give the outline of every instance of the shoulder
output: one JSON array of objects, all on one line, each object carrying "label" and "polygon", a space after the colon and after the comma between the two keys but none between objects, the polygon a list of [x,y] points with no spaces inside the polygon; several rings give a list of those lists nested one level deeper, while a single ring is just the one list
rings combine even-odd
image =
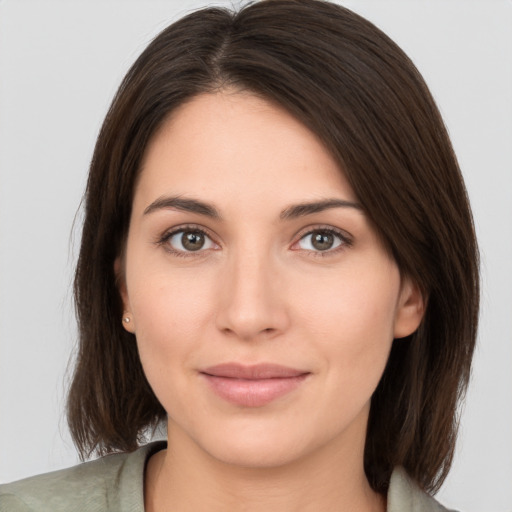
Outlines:
[{"label": "shoulder", "polygon": [[[143,512],[143,492],[144,470],[147,459],[154,453],[163,447],[163,443],[151,443],[131,453],[113,454],[69,468],[28,478],[8,484],[0,485],[0,512],[57,512],[70,510],[88,512],[122,509],[122,501],[128,501],[131,505],[130,510]],[[139,508],[133,505],[140,504]]]},{"label": "shoulder", "polygon": [[397,467],[393,471],[388,492],[388,512],[455,512],[444,507],[431,496],[421,490],[418,486],[407,474],[403,468]]}]

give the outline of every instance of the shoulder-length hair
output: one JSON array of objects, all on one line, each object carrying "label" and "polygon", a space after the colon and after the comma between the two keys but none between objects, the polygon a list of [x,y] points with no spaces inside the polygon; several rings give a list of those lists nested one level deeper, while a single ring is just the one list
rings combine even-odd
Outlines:
[{"label": "shoulder-length hair", "polygon": [[387,367],[372,398],[365,450],[365,472],[375,491],[386,492],[393,467],[401,465],[423,488],[434,493],[445,478],[452,460],[458,420],[458,406],[467,386],[477,330],[479,294],[478,251],[465,186],[445,126],[429,90],[412,62],[395,43],[368,21],[345,8],[319,0],[267,0],[248,5],[237,12],[219,8],[207,8],[189,14],[161,32],[134,63],[117,92],[98,137],[90,169],[85,200],[85,218],[74,287],[80,337],[75,371],[68,399],[68,422],[81,457],[136,449],[146,433],[167,415],[144,377],[134,336],[123,329],[121,321],[123,311],[113,263],[123,251],[129,224],[133,194],[145,148],[155,131],[172,111],[198,94],[217,91],[227,87],[251,92],[280,105],[316,134],[335,158],[399,268],[420,287],[428,304],[420,328],[412,336],[394,341]]}]

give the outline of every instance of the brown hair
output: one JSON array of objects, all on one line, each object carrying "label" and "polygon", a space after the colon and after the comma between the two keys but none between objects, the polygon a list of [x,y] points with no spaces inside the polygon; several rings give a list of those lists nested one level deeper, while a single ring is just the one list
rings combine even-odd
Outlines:
[{"label": "brown hair", "polygon": [[68,418],[71,432],[82,457],[116,451],[132,451],[143,441],[146,430],[165,418],[166,413],[147,383],[139,360],[135,338],[121,327],[122,306],[116,283],[114,261],[122,252],[128,229],[135,183],[147,143],[168,114],[195,95],[228,87],[251,91],[285,108],[320,137],[344,171],[361,204],[394,257],[402,273],[418,284],[428,302],[423,322],[417,332],[407,338],[394,341],[388,365],[372,399],[365,451],[365,470],[370,483],[377,492],[386,492],[393,467],[401,464],[424,489],[435,492],[449,472],[457,429],[457,408],[468,382],[477,326],[479,294],[478,251],[465,187],[446,129],[426,85],[411,61],[387,36],[369,22],[345,8],[320,0],[265,0],[234,12],[212,7],[189,14],[163,31],[138,58],[119,87],[98,137],[87,183],[82,241],[74,285],[80,337],[76,366],[68,401]]}]

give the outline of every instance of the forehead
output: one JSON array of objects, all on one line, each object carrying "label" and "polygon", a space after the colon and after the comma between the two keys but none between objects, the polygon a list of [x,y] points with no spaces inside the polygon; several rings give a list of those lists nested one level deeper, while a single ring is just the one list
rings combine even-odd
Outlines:
[{"label": "forehead", "polygon": [[198,95],[179,107],[164,122],[148,144],[142,164],[136,196],[143,196],[146,202],[161,194],[207,194],[210,200],[226,200],[243,202],[259,200],[293,201],[339,196],[346,200],[356,200],[353,192],[339,166],[316,135],[281,107],[249,93],[225,91],[219,93]]}]

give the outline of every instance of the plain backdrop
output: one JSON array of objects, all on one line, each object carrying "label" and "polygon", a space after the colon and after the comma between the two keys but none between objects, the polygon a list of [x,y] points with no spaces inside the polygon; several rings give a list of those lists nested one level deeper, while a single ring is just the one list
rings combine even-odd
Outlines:
[{"label": "plain backdrop", "polygon": [[[97,132],[122,75],[150,40],[167,24],[205,2],[185,0],[152,1],[0,0],[0,483],[71,465],[78,461],[63,416],[68,364],[76,340],[71,291],[72,274],[80,233],[80,214],[73,230],[73,220],[78,209]],[[410,55],[426,79],[442,111],[463,170],[472,204],[482,253],[482,308],[478,347],[474,363],[473,378],[462,417],[460,437],[453,468],[437,499],[464,512],[512,512],[512,17],[512,2],[504,0],[451,0],[425,1],[357,0],[340,2],[375,22]]]}]

